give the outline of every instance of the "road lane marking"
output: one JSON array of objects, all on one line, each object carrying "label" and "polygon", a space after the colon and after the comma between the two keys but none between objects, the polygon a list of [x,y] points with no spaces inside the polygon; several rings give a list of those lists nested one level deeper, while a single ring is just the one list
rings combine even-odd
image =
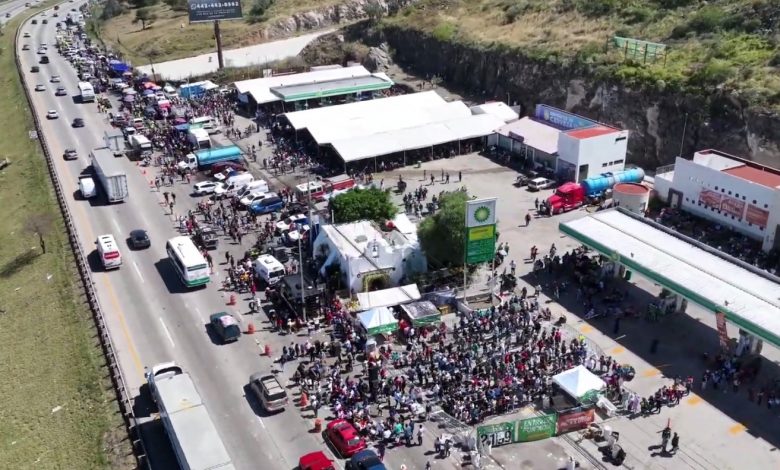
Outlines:
[{"label": "road lane marking", "polygon": [[138,265],[136,261],[132,261],[134,262],[132,263],[140,279],[144,284],[145,282],[145,281]]},{"label": "road lane marking", "polygon": [[695,406],[703,402],[702,398],[696,395],[689,397],[686,401],[689,405],[694,406]]},{"label": "road lane marking", "polygon": [[659,369],[655,368],[650,368],[646,370],[642,373],[643,378],[644,377],[653,377],[659,375],[660,375],[661,371]]},{"label": "road lane marking", "polygon": [[588,325],[584,325],[579,329],[581,333],[586,334],[592,331],[593,331],[593,327],[592,327]]},{"label": "road lane marking", "polygon": [[173,340],[172,336],[164,321],[162,317],[159,317],[160,322],[166,335],[172,346],[173,347],[175,348],[175,344]]},{"label": "road lane marking", "polygon": [[117,218],[112,218],[112,223],[119,233],[123,232],[122,231],[116,219]]},{"label": "road lane marking", "polygon": [[266,427],[262,418],[258,417],[258,419],[263,429],[266,429]]},{"label": "road lane marking", "polygon": [[626,349],[625,348],[621,346],[616,346],[618,347],[615,347],[610,351],[612,355],[617,355],[622,353],[626,351]]},{"label": "road lane marking", "polygon": [[128,349],[131,355],[133,362],[140,377],[144,377],[144,369],[138,353],[131,336],[121,305],[111,284],[107,276],[102,278],[105,286],[106,292],[110,300],[120,322],[120,326],[128,345]]}]

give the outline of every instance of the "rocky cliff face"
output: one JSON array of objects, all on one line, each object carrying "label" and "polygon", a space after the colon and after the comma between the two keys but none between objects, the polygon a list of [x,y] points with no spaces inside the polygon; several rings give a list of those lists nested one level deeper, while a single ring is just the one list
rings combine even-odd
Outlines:
[{"label": "rocky cliff face", "polygon": [[532,60],[514,51],[487,49],[441,41],[417,31],[395,28],[384,28],[383,36],[395,53],[395,60],[420,76],[439,76],[446,82],[489,99],[509,100],[522,106],[526,114],[538,103],[553,105],[610,124],[631,130],[628,161],[649,170],[673,162],[682,145],[682,156],[690,156],[696,150],[713,148],[775,167],[780,169],[780,115],[751,107],[731,96],[710,95],[706,97],[633,89],[596,78],[588,71],[581,68]]},{"label": "rocky cliff face", "polygon": [[348,0],[338,4],[318,9],[298,13],[277,22],[269,27],[268,32],[269,37],[287,36],[297,32],[322,29],[341,24],[348,23],[368,18],[369,5],[375,4],[387,14],[393,14],[402,8],[412,3],[414,0]]}]

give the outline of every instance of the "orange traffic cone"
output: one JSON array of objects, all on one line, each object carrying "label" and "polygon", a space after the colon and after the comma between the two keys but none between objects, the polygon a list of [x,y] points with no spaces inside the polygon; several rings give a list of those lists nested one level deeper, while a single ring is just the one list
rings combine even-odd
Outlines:
[{"label": "orange traffic cone", "polygon": [[309,403],[308,396],[306,392],[305,391],[301,393],[300,400],[300,405],[301,409],[304,409],[308,407]]},{"label": "orange traffic cone", "polygon": [[247,327],[246,334],[254,334],[255,332],[255,328],[254,324],[250,322]]},{"label": "orange traffic cone", "polygon": [[235,294],[231,294],[228,301],[227,305],[236,305],[236,299]]},{"label": "orange traffic cone", "polygon": [[264,355],[268,357],[271,357],[271,349],[269,345],[267,343],[264,348]]},{"label": "orange traffic cone", "polygon": [[318,418],[314,420],[314,432],[321,432],[322,430],[322,419]]}]

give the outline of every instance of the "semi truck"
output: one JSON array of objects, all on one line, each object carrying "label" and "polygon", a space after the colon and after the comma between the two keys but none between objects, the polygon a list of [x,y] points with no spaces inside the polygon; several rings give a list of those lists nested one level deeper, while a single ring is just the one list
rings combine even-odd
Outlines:
[{"label": "semi truck", "polygon": [[109,203],[122,202],[129,196],[126,173],[121,167],[120,160],[115,159],[113,150],[107,147],[95,148],[89,153],[94,171],[105,191]]},{"label": "semi truck", "polygon": [[182,470],[234,470],[234,466],[226,449],[215,427],[204,402],[197,390],[191,377],[173,361],[156,365],[147,370],[146,377],[152,397],[158,407],[160,418],[174,450],[178,462]]},{"label": "semi truck", "polygon": [[605,197],[617,183],[634,183],[641,182],[645,176],[642,168],[635,168],[624,171],[612,173],[605,173],[598,176],[585,179],[580,183],[568,182],[558,187],[556,191],[545,201],[545,206],[551,215],[557,214],[578,208],[590,200],[597,200]]},{"label": "semi truck", "polygon": [[232,145],[229,146],[206,149],[196,151],[185,156],[184,160],[178,163],[180,168],[193,171],[208,169],[212,165],[217,163],[230,161],[241,162],[243,153],[240,147]]},{"label": "semi truck", "polygon": [[151,141],[143,135],[136,133],[137,134],[130,135],[128,140],[134,154],[142,157],[151,156],[153,152],[153,147]]}]

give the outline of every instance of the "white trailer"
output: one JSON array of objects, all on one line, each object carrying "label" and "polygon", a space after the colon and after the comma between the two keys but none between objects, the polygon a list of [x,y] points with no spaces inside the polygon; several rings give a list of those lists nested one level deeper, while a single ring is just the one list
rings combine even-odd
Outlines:
[{"label": "white trailer", "polygon": [[190,376],[173,362],[156,364],[146,374],[148,385],[153,398],[158,405],[160,416],[182,470],[235,470],[232,462],[201,398]]},{"label": "white trailer", "polygon": [[114,157],[114,151],[107,147],[93,149],[90,153],[91,160],[94,171],[101,183],[106,193],[108,202],[111,203],[124,201],[129,195],[126,173],[122,168],[119,160]]}]

